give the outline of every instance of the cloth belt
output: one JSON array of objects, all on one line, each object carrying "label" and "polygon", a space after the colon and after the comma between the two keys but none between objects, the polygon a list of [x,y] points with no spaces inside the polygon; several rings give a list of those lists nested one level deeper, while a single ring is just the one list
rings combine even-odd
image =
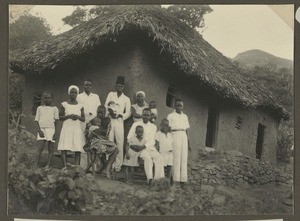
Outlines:
[{"label": "cloth belt", "polygon": [[184,131],[186,130],[184,129],[172,129],[171,131],[173,132]]}]

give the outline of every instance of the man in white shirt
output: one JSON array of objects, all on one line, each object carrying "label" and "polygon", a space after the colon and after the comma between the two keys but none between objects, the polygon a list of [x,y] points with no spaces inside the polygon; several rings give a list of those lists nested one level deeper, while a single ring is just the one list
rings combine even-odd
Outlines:
[{"label": "man in white shirt", "polygon": [[[134,151],[139,152],[140,152],[140,156],[144,161],[144,167],[147,179],[147,182],[151,185],[153,179],[156,180],[164,177],[164,169],[163,158],[161,154],[159,153],[155,147],[155,136],[157,129],[156,125],[150,122],[151,115],[151,111],[149,108],[145,108],[143,111],[142,115],[143,121],[139,121],[134,123],[131,128],[127,137],[128,141],[131,137],[135,136],[135,128],[139,125],[143,127],[144,129],[144,137],[146,141],[145,145],[141,146],[135,145],[131,145],[131,147]],[[153,177],[153,163],[155,166],[155,170],[154,179]]]},{"label": "man in white shirt", "polygon": [[111,100],[115,103],[117,108],[115,116],[111,116],[111,130],[109,135],[109,139],[117,144],[119,151],[116,160],[114,164],[114,168],[116,172],[120,172],[122,164],[123,164],[123,156],[124,134],[124,121],[130,117],[131,115],[131,103],[130,98],[123,94],[125,80],[124,76],[118,76],[116,82],[116,92],[110,92],[107,97],[105,104],[106,107],[108,107],[108,104]]},{"label": "man in white shirt", "polygon": [[[85,130],[86,126],[87,123],[92,119],[97,116],[97,109],[99,105],[101,105],[100,99],[98,95],[94,93],[91,92],[92,88],[92,82],[90,79],[86,79],[84,82],[84,92],[79,94],[78,93],[77,99],[78,103],[81,103],[84,107],[85,118],[85,122],[82,122],[81,125],[83,131]],[[88,167],[87,166],[87,155],[86,153],[82,153],[81,156],[81,160],[80,165],[84,168]]]}]

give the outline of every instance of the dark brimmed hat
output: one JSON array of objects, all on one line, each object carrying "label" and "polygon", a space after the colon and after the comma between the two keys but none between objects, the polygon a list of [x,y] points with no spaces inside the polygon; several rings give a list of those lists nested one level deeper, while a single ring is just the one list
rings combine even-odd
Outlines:
[{"label": "dark brimmed hat", "polygon": [[116,84],[119,84],[124,85],[125,81],[125,77],[123,76],[118,76],[116,82]]}]

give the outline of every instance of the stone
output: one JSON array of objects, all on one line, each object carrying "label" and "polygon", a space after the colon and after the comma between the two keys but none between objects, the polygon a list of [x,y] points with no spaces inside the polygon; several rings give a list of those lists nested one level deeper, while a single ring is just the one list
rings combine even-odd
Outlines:
[{"label": "stone", "polygon": [[213,205],[218,206],[223,206],[225,203],[225,196],[217,194],[216,193],[213,197],[212,202]]},{"label": "stone", "polygon": [[215,188],[214,187],[210,185],[206,185],[202,184],[201,187],[201,193],[203,193],[207,195],[212,196],[215,190]]}]

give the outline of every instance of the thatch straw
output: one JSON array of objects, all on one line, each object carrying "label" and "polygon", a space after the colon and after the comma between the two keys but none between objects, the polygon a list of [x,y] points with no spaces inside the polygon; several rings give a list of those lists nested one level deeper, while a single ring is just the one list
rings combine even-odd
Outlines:
[{"label": "thatch straw", "polygon": [[58,36],[54,36],[52,39],[34,44],[29,50],[16,52],[11,55],[10,62],[10,67],[15,71],[24,73],[33,72],[42,73],[44,71],[53,69],[59,65],[69,61],[81,54],[92,50],[98,45],[117,36],[123,32],[133,30],[141,30],[147,33],[150,38],[155,41],[160,49],[169,55],[172,60],[186,75],[195,76],[203,83],[214,89],[217,93],[226,98],[232,99],[241,103],[244,107],[261,108],[274,112],[279,117],[287,117],[285,110],[278,104],[274,100],[273,96],[268,92],[264,91],[254,83],[254,81],[242,75],[230,60],[224,56],[203,39],[200,34],[178,19],[164,9],[152,6],[118,6],[115,10],[110,13],[102,15]]}]

